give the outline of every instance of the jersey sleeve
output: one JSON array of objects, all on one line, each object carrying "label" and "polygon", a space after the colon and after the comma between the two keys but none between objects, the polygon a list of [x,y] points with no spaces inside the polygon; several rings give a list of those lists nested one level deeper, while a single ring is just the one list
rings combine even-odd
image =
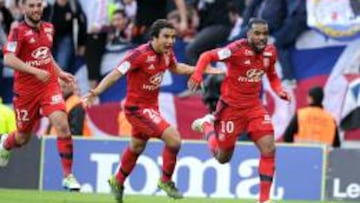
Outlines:
[{"label": "jersey sleeve", "polygon": [[218,58],[217,59],[217,60],[224,61],[231,59],[232,55],[233,57],[233,53],[234,53],[238,50],[238,46],[236,42],[234,42],[222,48],[216,49],[215,50],[217,54],[216,54]]},{"label": "jersey sleeve", "polygon": [[3,49],[3,53],[4,55],[8,53],[13,53],[16,55],[20,54],[19,53],[19,51],[22,45],[21,46],[21,41],[19,29],[18,27],[15,27],[11,29],[9,34],[8,37],[7,42],[4,44]]},{"label": "jersey sleeve", "polygon": [[141,62],[141,61],[143,57],[141,57],[141,53],[139,50],[135,50],[126,55],[124,59],[121,60],[121,61],[116,68],[116,70],[120,72],[121,74],[125,74],[129,71],[135,70],[135,69],[139,68],[142,63]]}]

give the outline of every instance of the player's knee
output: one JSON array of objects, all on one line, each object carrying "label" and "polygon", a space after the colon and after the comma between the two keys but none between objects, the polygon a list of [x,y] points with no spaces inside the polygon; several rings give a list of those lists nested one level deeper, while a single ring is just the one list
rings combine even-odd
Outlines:
[{"label": "player's knee", "polygon": [[171,138],[171,142],[170,140],[166,145],[170,148],[178,150],[181,148],[181,140],[180,136],[174,136],[172,140]]},{"label": "player's knee", "polygon": [[232,154],[233,153],[229,153],[225,152],[227,153],[218,153],[216,157],[215,155],[216,160],[221,164],[225,164],[229,162],[231,160]]},{"label": "player's knee", "polygon": [[31,133],[28,133],[24,134],[19,134],[16,138],[16,144],[20,146],[22,146],[26,145],[29,141],[31,137]]},{"label": "player's knee", "polygon": [[229,162],[231,159],[230,157],[216,157],[217,161],[221,164],[225,164]]},{"label": "player's knee", "polygon": [[275,155],[276,149],[275,145],[274,143],[270,143],[268,144],[262,148],[261,153],[262,155],[271,156]]},{"label": "player's knee", "polygon": [[67,122],[58,122],[58,123],[54,125],[56,125],[55,128],[57,131],[58,136],[60,137],[64,137],[71,136],[71,133],[68,125]]},{"label": "player's knee", "polygon": [[131,151],[137,154],[140,154],[144,151],[145,147],[145,143],[144,145],[142,144],[132,144],[134,145],[130,145],[130,147]]}]

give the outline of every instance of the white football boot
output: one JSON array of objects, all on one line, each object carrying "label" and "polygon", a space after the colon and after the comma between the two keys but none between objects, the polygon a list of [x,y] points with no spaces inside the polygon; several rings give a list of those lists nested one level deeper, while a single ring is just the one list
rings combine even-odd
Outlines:
[{"label": "white football boot", "polygon": [[199,118],[193,121],[191,127],[193,131],[201,133],[203,132],[203,124],[207,122],[210,124],[214,124],[213,123],[215,119],[215,117],[211,114],[206,114],[208,115],[203,116],[205,117]]},{"label": "white football boot", "polygon": [[10,151],[5,149],[4,146],[5,140],[6,140],[8,136],[7,134],[3,134],[0,138],[0,167],[4,167],[8,164],[10,157]]}]

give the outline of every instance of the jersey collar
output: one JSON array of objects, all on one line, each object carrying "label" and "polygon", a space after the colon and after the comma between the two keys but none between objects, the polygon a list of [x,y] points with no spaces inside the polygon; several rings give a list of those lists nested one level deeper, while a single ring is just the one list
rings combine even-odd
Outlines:
[{"label": "jersey collar", "polygon": [[26,26],[31,29],[35,31],[39,31],[42,27],[43,23],[41,20],[39,23],[39,27],[34,27],[30,25],[24,20],[23,22],[25,26]]}]

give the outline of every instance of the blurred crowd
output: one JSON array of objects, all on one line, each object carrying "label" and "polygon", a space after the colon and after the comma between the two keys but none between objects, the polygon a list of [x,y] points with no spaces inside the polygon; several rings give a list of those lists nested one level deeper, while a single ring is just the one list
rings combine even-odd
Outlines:
[{"label": "blurred crowd", "polygon": [[[121,61],[121,56],[134,47],[148,40],[148,29],[155,20],[161,18],[166,18],[173,24],[176,29],[178,37],[177,41],[185,44],[185,62],[194,66],[200,54],[207,50],[222,46],[232,41],[245,37],[248,22],[253,17],[259,17],[267,20],[269,24],[270,36],[270,41],[276,45],[280,64],[283,83],[290,86],[296,86],[296,81],[293,74],[292,64],[289,52],[293,47],[298,36],[307,29],[306,20],[306,1],[298,0],[150,0],[44,0],[44,9],[43,20],[53,22],[55,29],[55,35],[53,47],[53,55],[60,67],[69,72],[75,73],[78,62],[86,64],[90,88],[94,88],[104,75],[101,71],[101,65],[104,61],[104,53],[113,51],[120,56],[117,61]],[[11,28],[17,25],[23,18],[21,10],[21,0],[0,0],[0,43],[2,47]],[[84,123],[75,119],[85,120],[84,111],[78,108],[79,100],[69,96],[73,94],[64,95],[69,99],[69,114],[74,109],[83,116],[73,117],[75,123]],[[219,86],[207,88],[211,94],[204,94],[204,101],[211,111],[214,107]],[[84,125],[79,128],[74,128],[74,134],[79,134],[85,130]],[[221,78],[209,78],[208,81],[216,81],[221,82]],[[3,70],[3,66],[0,62],[0,74]]]},{"label": "blurred crowd", "polygon": [[[269,21],[271,40],[277,47],[279,52],[279,59],[282,69],[282,78],[285,83],[296,85],[295,79],[292,73],[291,63],[288,50],[292,48],[297,37],[306,29],[306,16],[305,1],[283,0],[156,0],[150,1],[146,0],[49,0],[44,2],[45,9],[43,17],[45,21],[49,21],[54,24],[56,32],[53,48],[54,57],[62,68],[73,73],[74,67],[79,60],[84,60],[88,69],[88,77],[91,87],[95,86],[102,76],[100,68],[105,50],[121,50],[126,51],[139,44],[148,41],[147,30],[153,21],[160,18],[167,18],[177,29],[179,41],[186,42],[185,54],[187,63],[194,65],[201,52],[226,44],[231,41],[245,37],[247,23],[253,17],[260,17]],[[7,35],[11,27],[16,26],[22,19],[20,0],[0,0],[0,43],[4,44]]]}]

